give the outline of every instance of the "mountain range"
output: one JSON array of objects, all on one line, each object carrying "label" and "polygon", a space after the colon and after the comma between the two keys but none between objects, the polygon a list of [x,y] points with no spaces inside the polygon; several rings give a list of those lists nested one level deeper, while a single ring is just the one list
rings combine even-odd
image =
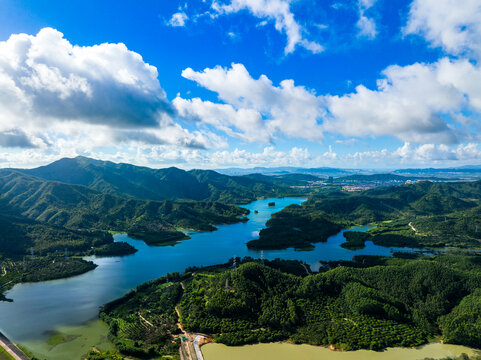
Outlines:
[{"label": "mountain range", "polygon": [[56,181],[76,185],[82,185],[105,194],[117,195],[122,197],[149,200],[175,200],[184,199],[200,201],[220,201],[226,203],[248,203],[261,196],[276,196],[288,190],[280,188],[268,182],[257,181],[246,177],[223,175],[211,170],[196,170],[186,171],[173,167],[161,169],[155,169],[127,164],[117,164],[112,162],[96,160],[84,157],[75,158],[65,158],[54,162],[48,165],[32,169],[15,169],[16,171],[50,181]]}]

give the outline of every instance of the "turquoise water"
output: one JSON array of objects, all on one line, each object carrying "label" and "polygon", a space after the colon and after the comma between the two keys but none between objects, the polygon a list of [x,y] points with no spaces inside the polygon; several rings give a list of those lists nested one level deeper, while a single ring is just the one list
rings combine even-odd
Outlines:
[{"label": "turquoise water", "polygon": [[[285,198],[259,200],[245,206],[251,211],[249,222],[230,225],[217,226],[219,231],[193,234],[191,239],[181,242],[174,246],[149,247],[143,241],[130,239],[126,234],[115,234],[115,241],[126,241],[138,249],[137,253],[125,257],[89,258],[99,265],[95,270],[73,278],[38,283],[18,284],[6,294],[15,302],[0,302],[0,330],[14,341],[19,343],[46,338],[49,331],[65,326],[74,326],[82,324],[97,317],[99,307],[103,304],[119,297],[143,282],[156,278],[170,272],[183,272],[187,266],[203,266],[224,263],[234,256],[260,258],[260,252],[247,249],[246,242],[256,238],[271,214],[291,204],[299,204],[306,199]],[[334,260],[350,260],[354,255],[365,254],[390,256],[392,248],[380,247],[368,242],[365,249],[354,251],[344,249],[339,245],[344,241],[342,232],[331,237],[324,243],[318,243],[312,251],[297,251],[293,249],[264,251],[264,258],[269,259],[279,258],[303,260],[315,268],[319,261]],[[266,204],[275,200],[276,206],[270,207]],[[412,251],[404,248],[403,251]],[[258,209],[258,214],[253,213]]]}]

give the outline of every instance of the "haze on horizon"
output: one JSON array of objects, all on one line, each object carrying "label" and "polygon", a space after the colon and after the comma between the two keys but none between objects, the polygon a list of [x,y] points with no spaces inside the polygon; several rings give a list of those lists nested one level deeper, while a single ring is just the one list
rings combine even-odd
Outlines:
[{"label": "haze on horizon", "polygon": [[0,0],[0,167],[35,167],[66,157],[84,156],[153,167],[177,166],[183,168],[275,167],[279,166],[361,168],[452,167],[481,163],[480,132],[481,98],[481,0],[467,0],[461,5],[453,0],[404,0],[393,3],[374,0],[329,0],[321,3],[310,0],[242,0],[146,1],[139,5],[113,2],[38,0],[21,3],[11,0]]}]

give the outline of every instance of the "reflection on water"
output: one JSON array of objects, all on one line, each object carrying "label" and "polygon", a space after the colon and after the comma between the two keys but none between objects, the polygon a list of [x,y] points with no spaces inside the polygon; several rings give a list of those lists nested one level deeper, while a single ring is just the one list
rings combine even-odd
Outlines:
[{"label": "reflection on water", "polygon": [[437,343],[429,344],[418,349],[406,348],[389,348],[385,351],[379,352],[364,350],[346,352],[332,351],[326,348],[307,345],[295,345],[287,343],[272,343],[270,344],[261,344],[249,345],[238,347],[228,347],[222,344],[208,344],[202,347],[202,350],[205,360],[243,360],[247,359],[252,360],[333,360],[419,360],[427,358],[438,359],[449,357],[458,357],[464,353],[470,356],[480,355],[481,352],[462,346],[450,345]]},{"label": "reflection on water", "polygon": [[[246,243],[256,237],[272,214],[291,204],[299,204],[306,199],[285,198],[275,199],[275,206],[269,208],[268,203],[274,199],[258,200],[246,206],[251,212],[249,222],[230,225],[217,226],[219,231],[193,234],[191,239],[181,242],[175,246],[149,247],[143,241],[130,239],[126,234],[115,234],[115,241],[126,241],[138,249],[137,253],[125,257],[89,258],[99,265],[95,270],[82,275],[68,279],[26,284],[18,284],[6,294],[14,303],[0,302],[0,330],[14,341],[23,344],[36,344],[47,341],[49,332],[57,330],[62,326],[78,326],[97,317],[100,306],[119,297],[142,283],[156,278],[170,272],[183,272],[188,266],[204,266],[224,263],[234,256],[259,258],[261,252],[247,249]],[[313,251],[277,250],[264,250],[264,258],[269,259],[279,258],[305,261],[313,267],[318,266],[318,261],[339,260],[350,260],[355,255],[365,254],[390,256],[391,252],[400,249],[380,247],[368,242],[363,250],[350,251],[339,246],[344,240],[342,232],[329,238],[328,242],[315,244]]]}]

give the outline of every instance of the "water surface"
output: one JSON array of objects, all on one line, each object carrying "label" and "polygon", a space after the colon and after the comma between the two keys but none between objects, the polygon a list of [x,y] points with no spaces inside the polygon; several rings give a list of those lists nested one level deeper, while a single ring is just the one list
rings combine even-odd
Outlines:
[{"label": "water surface", "polygon": [[458,357],[464,353],[470,356],[479,356],[481,352],[462,346],[434,343],[416,349],[408,348],[389,348],[384,351],[379,352],[364,350],[344,352],[336,351],[332,351],[327,348],[307,345],[295,345],[287,343],[278,343],[247,345],[238,347],[229,347],[222,344],[214,344],[203,345],[202,350],[205,360],[243,360],[247,359],[252,360],[360,360],[421,360],[426,358],[439,359],[449,357]]},{"label": "water surface", "polygon": [[[251,212],[248,222],[229,225],[218,226],[218,231],[192,234],[192,238],[181,242],[174,246],[150,247],[142,241],[132,239],[123,233],[115,235],[115,241],[126,241],[139,250],[136,254],[122,257],[88,258],[99,265],[96,269],[82,275],[66,279],[36,283],[18,284],[5,294],[14,302],[0,302],[0,330],[15,342],[25,345],[37,354],[41,354],[50,359],[66,359],[55,355],[46,343],[52,331],[68,331],[78,339],[87,338],[85,348],[98,342],[87,336],[90,331],[84,324],[93,319],[97,319],[100,306],[121,296],[130,290],[141,284],[170,272],[183,272],[188,266],[204,266],[224,263],[234,256],[260,258],[260,251],[247,249],[246,242],[256,238],[273,212],[279,211],[290,204],[299,204],[305,200],[296,198],[258,200],[246,206]],[[339,247],[345,241],[341,231],[338,235],[331,236],[326,243],[317,243],[312,251],[297,251],[293,249],[264,251],[264,258],[269,259],[279,258],[305,261],[315,269],[320,260],[351,260],[354,255],[364,254],[390,256],[393,250],[414,251],[411,249],[385,248],[367,241],[365,249],[353,251]],[[72,348],[72,359],[78,358],[82,353],[79,339]],[[275,206],[269,208],[268,203],[275,201]],[[67,345],[63,344],[58,348],[67,349]]]}]

